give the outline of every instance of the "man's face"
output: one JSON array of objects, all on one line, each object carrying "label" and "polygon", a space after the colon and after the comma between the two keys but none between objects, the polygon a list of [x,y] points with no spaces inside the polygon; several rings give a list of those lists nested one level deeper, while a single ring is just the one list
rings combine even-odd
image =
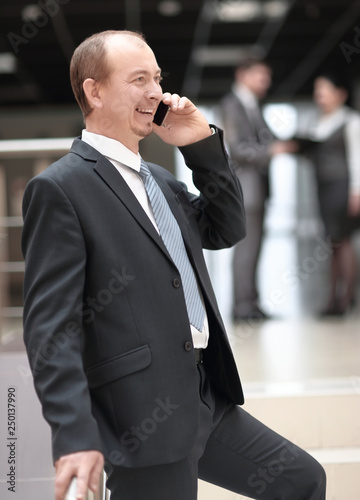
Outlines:
[{"label": "man's face", "polygon": [[239,71],[237,77],[238,81],[245,85],[259,99],[265,97],[269,88],[271,84],[272,76],[270,68],[263,64],[257,64],[247,69]]},{"label": "man's face", "polygon": [[113,36],[107,42],[107,62],[111,69],[110,77],[107,81],[100,84],[99,91],[103,105],[101,109],[101,130],[104,135],[117,139],[133,151],[137,151],[139,140],[151,134],[153,127],[153,117],[159,103],[164,95],[160,84],[161,78],[161,72],[153,52],[148,45],[137,39],[132,39]]}]

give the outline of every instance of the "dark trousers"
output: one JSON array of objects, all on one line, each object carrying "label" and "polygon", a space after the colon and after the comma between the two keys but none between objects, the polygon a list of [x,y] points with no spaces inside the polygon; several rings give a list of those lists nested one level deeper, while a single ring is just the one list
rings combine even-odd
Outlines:
[{"label": "dark trousers", "polygon": [[264,211],[249,211],[246,213],[247,223],[247,229],[246,238],[235,245],[233,257],[233,273],[234,293],[233,316],[239,319],[250,314],[256,309],[257,305],[258,293],[256,285],[256,274],[263,234],[263,227]]},{"label": "dark trousers", "polygon": [[110,466],[107,486],[111,491],[111,500],[196,500],[198,478],[251,498],[266,500],[325,500],[326,479],[324,470],[319,463],[304,451],[268,428],[241,408],[227,401],[211,387],[206,376],[204,365],[198,365],[200,408],[200,423],[198,437],[191,454],[180,462],[135,469]]}]

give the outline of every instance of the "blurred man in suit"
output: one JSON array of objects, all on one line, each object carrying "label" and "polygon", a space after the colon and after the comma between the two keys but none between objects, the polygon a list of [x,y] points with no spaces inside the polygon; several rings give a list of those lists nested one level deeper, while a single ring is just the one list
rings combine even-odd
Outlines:
[{"label": "blurred man in suit", "polygon": [[263,234],[263,225],[266,201],[269,195],[269,162],[274,155],[294,151],[294,143],[277,141],[264,121],[260,107],[259,101],[265,97],[272,81],[272,71],[268,64],[260,59],[250,57],[240,62],[235,71],[235,80],[231,91],[221,100],[220,109],[225,135],[225,140],[243,188],[247,225],[247,233],[246,238],[235,246],[233,262],[234,290],[234,301],[233,312],[234,320],[259,319],[264,319],[268,316],[260,308],[258,302],[258,293],[256,283],[256,275]]}]

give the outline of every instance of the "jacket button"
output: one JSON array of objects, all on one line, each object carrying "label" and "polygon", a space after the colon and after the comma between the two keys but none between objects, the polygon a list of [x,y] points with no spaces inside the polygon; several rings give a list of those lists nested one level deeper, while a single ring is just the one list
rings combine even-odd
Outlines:
[{"label": "jacket button", "polygon": [[181,283],[179,279],[178,278],[174,278],[176,279],[173,279],[173,284],[174,288],[179,288]]},{"label": "jacket button", "polygon": [[190,351],[193,349],[193,345],[192,342],[188,341],[189,342],[186,342],[184,346],[185,350],[189,352]]}]

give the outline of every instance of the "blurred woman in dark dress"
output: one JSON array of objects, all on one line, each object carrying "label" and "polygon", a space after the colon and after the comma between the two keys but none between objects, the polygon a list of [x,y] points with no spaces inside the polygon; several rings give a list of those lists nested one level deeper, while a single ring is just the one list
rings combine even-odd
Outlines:
[{"label": "blurred woman in dark dress", "polygon": [[353,232],[360,227],[360,114],[345,105],[348,97],[348,93],[343,83],[336,77],[330,75],[318,76],[314,83],[314,100],[319,109],[319,115],[309,133],[310,138],[314,140],[316,145],[311,148],[311,155],[315,165],[320,213],[324,224],[326,234],[330,239],[332,246],[331,278],[330,292],[326,308],[322,311],[322,315],[341,315],[347,312],[354,303],[357,273],[356,257],[351,238]]}]

